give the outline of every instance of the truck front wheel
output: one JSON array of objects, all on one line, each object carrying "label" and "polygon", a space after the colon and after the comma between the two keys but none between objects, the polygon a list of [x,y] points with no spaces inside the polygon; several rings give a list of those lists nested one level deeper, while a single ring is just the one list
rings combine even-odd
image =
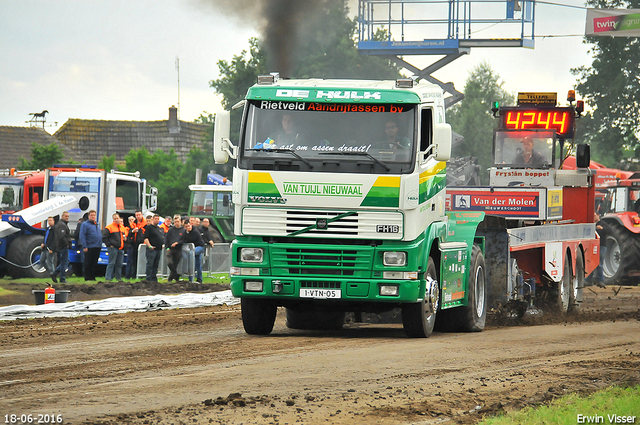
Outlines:
[{"label": "truck front wheel", "polygon": [[437,313],[439,308],[440,296],[435,264],[433,259],[429,256],[426,275],[426,288],[424,296],[420,302],[403,305],[402,312],[403,327],[407,336],[413,338],[426,338],[430,336],[434,327]]},{"label": "truck front wheel", "polygon": [[252,335],[266,335],[270,334],[274,326],[277,310],[277,306],[273,301],[253,298],[241,298],[241,312],[243,324],[246,333]]}]

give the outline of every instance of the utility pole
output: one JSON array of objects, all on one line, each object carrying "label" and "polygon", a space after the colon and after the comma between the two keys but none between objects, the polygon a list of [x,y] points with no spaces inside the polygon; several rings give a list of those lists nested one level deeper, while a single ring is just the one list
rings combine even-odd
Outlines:
[{"label": "utility pole", "polygon": [[178,99],[177,103],[178,121],[180,118],[180,82],[179,63],[179,58],[180,57],[176,56],[175,65],[177,73],[178,91]]}]

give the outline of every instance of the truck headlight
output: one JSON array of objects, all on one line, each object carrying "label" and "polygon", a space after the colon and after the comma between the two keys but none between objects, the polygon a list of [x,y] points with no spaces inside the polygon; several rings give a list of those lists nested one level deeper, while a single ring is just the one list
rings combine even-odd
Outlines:
[{"label": "truck headlight", "polygon": [[395,285],[381,285],[379,290],[379,294],[382,296],[398,296],[399,294],[399,286]]},{"label": "truck headlight", "polygon": [[259,263],[263,261],[263,248],[254,248],[244,247],[246,248],[241,248],[240,253],[240,261],[245,262]]},{"label": "truck headlight", "polygon": [[245,281],[244,284],[244,291],[247,292],[262,292],[263,290],[263,282],[261,281]]},{"label": "truck headlight", "polygon": [[386,266],[390,266],[397,267],[406,266],[407,262],[407,253],[405,252],[391,251],[383,252],[383,264]]}]

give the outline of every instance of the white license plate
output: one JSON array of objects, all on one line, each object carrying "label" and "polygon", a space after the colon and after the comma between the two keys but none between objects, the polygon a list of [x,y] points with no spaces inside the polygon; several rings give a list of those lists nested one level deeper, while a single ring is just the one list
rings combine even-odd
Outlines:
[{"label": "white license plate", "polygon": [[300,298],[318,298],[322,299],[335,298],[341,298],[341,289],[320,289],[300,288]]}]

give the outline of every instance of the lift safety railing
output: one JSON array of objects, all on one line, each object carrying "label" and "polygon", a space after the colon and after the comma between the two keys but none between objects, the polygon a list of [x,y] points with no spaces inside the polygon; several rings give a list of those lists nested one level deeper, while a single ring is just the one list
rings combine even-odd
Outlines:
[{"label": "lift safety railing", "polygon": [[[496,0],[359,0],[358,13],[358,47],[363,53],[389,55],[424,54],[448,54],[472,47],[534,47],[534,35],[535,1],[529,0],[508,1]],[[380,28],[386,31],[386,40],[376,39],[376,33]]]}]

